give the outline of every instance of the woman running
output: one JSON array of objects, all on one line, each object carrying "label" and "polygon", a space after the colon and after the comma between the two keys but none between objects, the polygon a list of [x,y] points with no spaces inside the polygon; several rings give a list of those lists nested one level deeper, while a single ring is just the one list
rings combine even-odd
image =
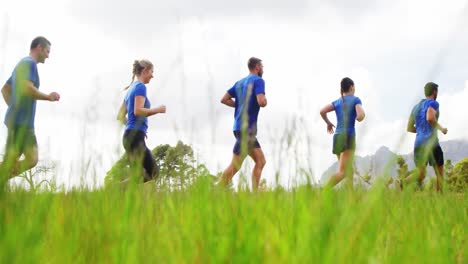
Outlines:
[{"label": "woman running", "polygon": [[[124,89],[128,90],[118,114],[118,119],[127,126],[123,136],[123,145],[128,156],[133,173],[137,175],[143,174],[143,182],[146,182],[154,178],[158,173],[157,165],[151,151],[146,147],[145,138],[147,137],[148,121],[148,117],[160,113],[166,113],[166,106],[162,105],[155,108],[151,108],[151,104],[147,97],[147,85],[153,77],[153,64],[147,60],[135,60],[133,67],[133,75],[131,84]],[[143,166],[144,171],[140,170]],[[137,80],[135,82],[135,76]]]},{"label": "woman running", "polygon": [[[354,154],[356,146],[355,124],[355,120],[361,122],[365,116],[361,101],[358,97],[354,96],[355,90],[354,82],[349,78],[345,77],[341,82],[341,98],[325,106],[320,112],[321,116],[327,125],[327,130],[330,134],[334,133],[333,144],[333,154],[337,155],[339,163],[338,172],[332,176],[326,186],[328,188],[333,187],[346,177],[349,177],[348,184],[352,188],[353,182],[353,170]],[[327,113],[332,111],[335,111],[337,118],[337,124],[336,131],[334,131],[334,126],[327,117]]]}]

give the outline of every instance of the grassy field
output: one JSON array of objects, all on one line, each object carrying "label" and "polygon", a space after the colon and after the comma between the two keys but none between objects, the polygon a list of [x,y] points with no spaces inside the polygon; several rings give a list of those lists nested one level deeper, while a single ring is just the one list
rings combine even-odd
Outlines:
[{"label": "grassy field", "polygon": [[352,192],[341,190],[327,192],[308,187],[300,187],[287,192],[280,189],[256,193],[231,191],[212,187],[208,182],[201,181],[185,191],[172,192],[156,190],[147,185],[125,190],[111,189],[90,191],[78,190],[62,193],[15,191],[11,190],[2,194],[0,201],[0,263],[223,263],[462,263],[467,263],[467,247],[468,199],[466,194],[419,192],[408,191],[402,192],[388,190],[377,187],[367,191],[359,190]]}]

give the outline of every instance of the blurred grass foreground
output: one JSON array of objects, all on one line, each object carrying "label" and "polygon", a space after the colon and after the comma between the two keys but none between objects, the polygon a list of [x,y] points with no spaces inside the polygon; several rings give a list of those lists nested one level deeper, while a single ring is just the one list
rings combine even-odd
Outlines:
[{"label": "blurred grass foreground", "polygon": [[[467,245],[468,201],[465,189],[457,192],[448,190],[442,194],[427,190],[414,191],[410,188],[401,191],[386,187],[384,181],[374,183],[370,188],[340,189],[327,191],[311,184],[304,184],[287,190],[280,186],[269,188],[263,184],[260,192],[251,192],[246,188],[236,189],[219,187],[215,183],[216,179],[203,166],[192,164],[193,153],[181,143],[174,147],[166,146],[158,148],[161,175],[173,175],[149,184],[130,184],[124,187],[117,183],[121,176],[109,170],[106,186],[97,189],[79,188],[65,190],[10,188],[0,193],[0,263],[373,263],[467,263]],[[169,161],[186,164],[178,167]],[[179,150],[183,155],[175,155]]]}]

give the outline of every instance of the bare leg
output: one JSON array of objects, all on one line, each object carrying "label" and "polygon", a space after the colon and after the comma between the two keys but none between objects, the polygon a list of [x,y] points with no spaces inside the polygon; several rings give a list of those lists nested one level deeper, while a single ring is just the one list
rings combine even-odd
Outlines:
[{"label": "bare leg", "polygon": [[330,179],[326,186],[326,188],[332,188],[347,176],[350,177],[351,183],[351,188],[352,186],[352,170],[354,155],[354,151],[352,150],[346,150],[340,154],[339,159],[339,165],[338,172],[333,175]]},{"label": "bare leg", "polygon": [[252,186],[254,190],[258,190],[259,185],[262,172],[263,169],[266,163],[265,157],[263,152],[261,148],[254,148],[249,155],[254,160],[255,164],[255,165],[252,172]]},{"label": "bare leg", "polygon": [[220,181],[221,184],[227,186],[231,181],[233,177],[239,170],[245,158],[245,156],[243,157],[239,155],[233,154],[232,160],[228,167],[227,167],[223,173],[221,178]]},{"label": "bare leg", "polygon": [[424,166],[419,166],[416,171],[403,180],[405,186],[406,185],[412,184],[416,182],[420,185],[422,185],[426,175],[426,167]]},{"label": "bare leg", "polygon": [[442,192],[443,190],[443,184],[444,170],[444,166],[442,165],[440,166],[435,166],[433,167],[436,174],[436,189],[438,192]]},{"label": "bare leg", "polygon": [[13,149],[8,149],[6,150],[7,152],[2,163],[0,165],[0,171],[2,179],[2,181],[7,181],[11,178],[19,174],[15,173],[19,170],[19,159],[21,155],[21,153],[20,153],[12,148]]},{"label": "bare leg", "polygon": [[[328,182],[325,186],[325,188],[331,188],[337,184],[339,182],[334,182],[336,181],[336,177],[338,173],[335,173],[335,174],[331,176]],[[338,162],[340,162],[340,155],[338,155],[340,154],[336,155]]]},{"label": "bare leg", "polygon": [[38,150],[37,146],[33,146],[28,148],[27,148],[24,153],[25,159],[21,161],[17,162],[16,166],[14,168],[12,175],[12,177],[19,175],[30,169],[34,168],[37,164],[38,162]]}]

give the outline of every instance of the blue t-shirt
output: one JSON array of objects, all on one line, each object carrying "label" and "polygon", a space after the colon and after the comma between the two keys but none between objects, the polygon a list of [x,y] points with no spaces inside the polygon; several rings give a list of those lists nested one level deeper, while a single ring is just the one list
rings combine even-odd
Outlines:
[{"label": "blue t-shirt", "polygon": [[26,88],[24,82],[27,81],[31,81],[37,89],[39,89],[40,83],[37,67],[37,63],[29,56],[22,59],[16,66],[11,76],[6,82],[11,86],[11,100],[6,113],[4,121],[5,125],[9,128],[24,126],[34,129],[34,124],[36,109],[36,100],[31,96],[26,94]]},{"label": "blue t-shirt", "polygon": [[248,132],[253,133],[257,133],[257,121],[260,108],[256,96],[259,94],[265,94],[265,83],[263,79],[257,75],[251,74],[246,77],[240,80],[234,84],[234,86],[227,91],[235,100],[235,109],[234,118],[235,118],[233,130],[236,131],[241,131],[243,127],[244,129],[247,128]]},{"label": "blue t-shirt", "polygon": [[361,100],[357,97],[353,95],[344,96],[345,109],[343,109],[343,99],[341,98],[331,103],[334,107],[337,119],[337,124],[335,134],[343,134],[345,133],[349,135],[355,135],[355,122],[357,115],[355,106],[359,104],[362,105]]},{"label": "blue t-shirt", "polygon": [[135,116],[134,111],[134,104],[136,96],[143,96],[145,99],[144,108],[149,109],[151,106],[149,99],[147,98],[146,87],[142,82],[138,81],[132,83],[128,90],[127,94],[124,100],[126,105],[128,114],[127,119],[126,130],[138,130],[146,133],[148,128],[148,117],[139,117]]},{"label": "blue t-shirt", "polygon": [[439,103],[432,99],[423,99],[415,106],[412,111],[412,115],[414,119],[416,130],[416,138],[415,142],[414,147],[417,147],[426,143],[430,141],[430,143],[437,145],[439,144],[437,134],[437,132],[434,127],[432,127],[426,118],[426,114],[429,108],[430,107],[436,110],[436,117],[438,120],[439,114]]}]

